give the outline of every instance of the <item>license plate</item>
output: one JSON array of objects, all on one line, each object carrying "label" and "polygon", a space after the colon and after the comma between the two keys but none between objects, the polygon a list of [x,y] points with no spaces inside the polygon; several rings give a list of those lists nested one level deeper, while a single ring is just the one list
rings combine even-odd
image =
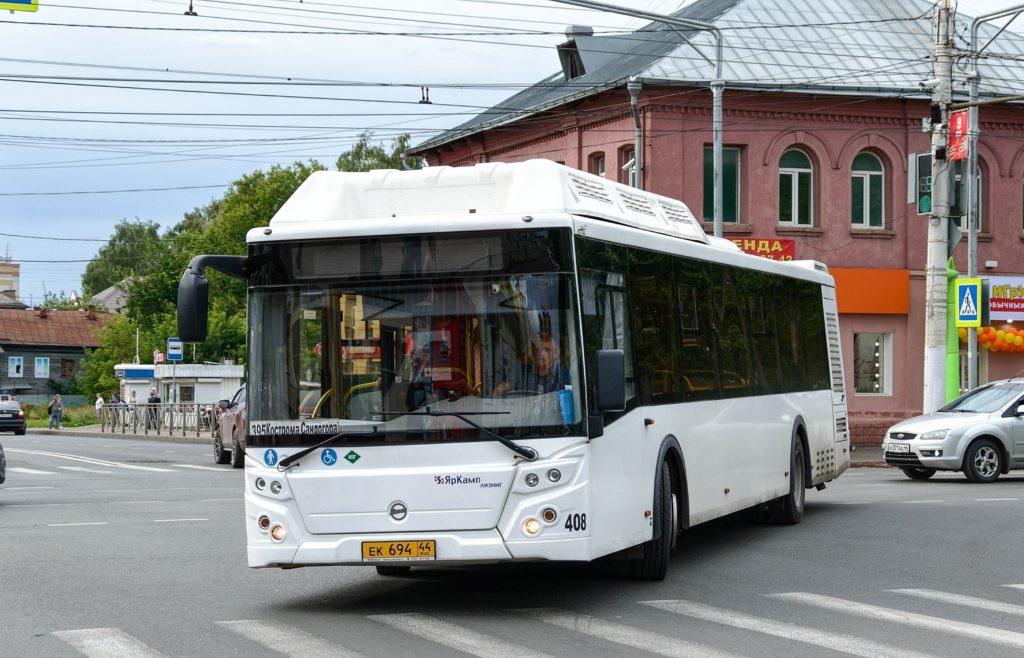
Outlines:
[{"label": "license plate", "polygon": [[890,443],[888,447],[888,452],[901,453],[910,453],[910,444],[902,443]]},{"label": "license plate", "polygon": [[419,540],[417,541],[362,542],[362,560],[367,561],[398,561],[432,559],[436,559],[436,540]]}]

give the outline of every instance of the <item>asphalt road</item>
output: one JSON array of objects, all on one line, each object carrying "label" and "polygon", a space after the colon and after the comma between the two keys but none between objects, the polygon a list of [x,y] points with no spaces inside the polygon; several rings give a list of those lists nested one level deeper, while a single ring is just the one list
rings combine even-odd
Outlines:
[{"label": "asphalt road", "polygon": [[735,516],[687,531],[664,583],[632,582],[620,563],[513,565],[459,569],[416,569],[406,578],[380,577],[370,568],[339,567],[292,570],[250,570],[245,566],[241,471],[213,464],[209,446],[68,435],[0,436],[7,453],[9,475],[0,498],[0,656],[446,656],[788,656],[1019,656],[1024,654],[1024,474],[1005,476],[993,485],[972,485],[959,474],[939,475],[929,482],[912,482],[894,469],[854,468],[823,492],[809,491],[805,522],[795,527],[772,526]]}]

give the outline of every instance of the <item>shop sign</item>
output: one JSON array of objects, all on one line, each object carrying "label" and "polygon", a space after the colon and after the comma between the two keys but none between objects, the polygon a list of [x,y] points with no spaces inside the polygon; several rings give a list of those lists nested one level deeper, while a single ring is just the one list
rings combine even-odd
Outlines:
[{"label": "shop sign", "polygon": [[745,253],[774,260],[785,261],[793,261],[795,256],[795,241],[790,239],[735,238],[730,240]]},{"label": "shop sign", "polygon": [[989,287],[989,307],[991,320],[1024,320],[1024,277],[989,276],[987,279]]}]

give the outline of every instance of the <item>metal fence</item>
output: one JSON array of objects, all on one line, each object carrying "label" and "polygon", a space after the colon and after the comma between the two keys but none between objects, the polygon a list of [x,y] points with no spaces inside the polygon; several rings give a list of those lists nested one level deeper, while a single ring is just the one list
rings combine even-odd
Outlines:
[{"label": "metal fence", "polygon": [[215,417],[211,405],[203,403],[180,403],[168,403],[108,404],[104,407],[100,425],[101,432],[118,433],[195,436],[212,433],[215,429]]}]

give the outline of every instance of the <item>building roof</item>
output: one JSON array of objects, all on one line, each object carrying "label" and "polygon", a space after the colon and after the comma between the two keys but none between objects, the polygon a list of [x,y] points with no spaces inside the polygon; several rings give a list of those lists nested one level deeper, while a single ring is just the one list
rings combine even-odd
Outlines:
[{"label": "building roof", "polygon": [[0,345],[44,346],[53,347],[95,348],[101,346],[96,337],[97,330],[106,322],[115,316],[109,313],[78,311],[65,311],[47,310],[44,315],[39,309],[20,310],[0,308]]},{"label": "building roof", "polygon": [[[722,66],[726,105],[731,90],[838,94],[852,96],[930,98],[930,91],[919,84],[932,77],[934,2],[919,0],[699,0],[671,14],[676,17],[714,24],[723,35]],[[440,145],[617,87],[635,77],[647,88],[660,85],[708,87],[715,76],[716,45],[713,33],[674,27],[656,21],[631,33],[591,36],[577,33],[572,37],[586,73],[567,82],[561,70],[457,127],[409,150],[419,154]],[[979,63],[981,98],[1024,94],[1024,34],[999,30],[1006,20],[981,24],[977,46],[987,46]],[[969,90],[966,80],[972,16],[956,14],[955,46],[960,56],[954,69],[954,100],[966,100]]]},{"label": "building roof", "polygon": [[127,279],[99,292],[91,297],[88,302],[89,304],[115,312],[119,311],[125,307],[127,299],[127,295],[124,290],[123,286],[127,283]]}]

